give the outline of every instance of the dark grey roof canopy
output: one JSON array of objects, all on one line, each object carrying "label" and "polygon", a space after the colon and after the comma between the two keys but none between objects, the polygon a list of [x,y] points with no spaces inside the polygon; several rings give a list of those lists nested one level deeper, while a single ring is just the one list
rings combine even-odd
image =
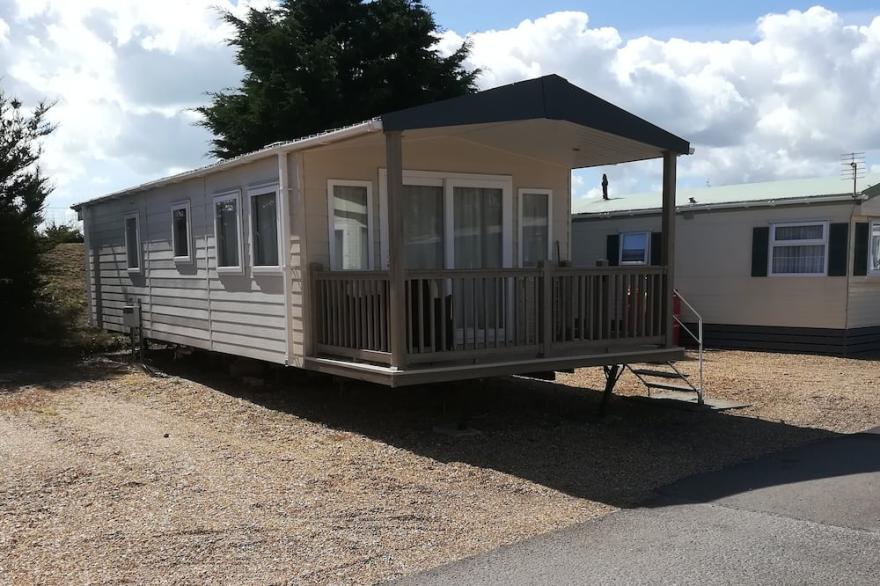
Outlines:
[{"label": "dark grey roof canopy", "polygon": [[689,154],[690,145],[687,141],[572,84],[558,75],[548,75],[542,77],[503,86],[468,95],[404,109],[381,116],[383,128],[390,131],[536,119],[562,120],[681,154]]}]

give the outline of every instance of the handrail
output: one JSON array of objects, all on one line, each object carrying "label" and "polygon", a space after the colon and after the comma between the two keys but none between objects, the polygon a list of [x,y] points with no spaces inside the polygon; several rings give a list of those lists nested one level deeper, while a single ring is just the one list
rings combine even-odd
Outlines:
[{"label": "handrail", "polygon": [[673,292],[675,296],[679,298],[697,319],[698,329],[698,334],[696,335],[691,331],[677,315],[673,315],[673,317],[680,327],[686,331],[698,344],[699,382],[697,391],[699,404],[703,404],[704,400],[704,359],[703,355],[704,351],[703,332],[703,319],[701,315],[687,299],[683,297],[678,289],[674,289]]}]

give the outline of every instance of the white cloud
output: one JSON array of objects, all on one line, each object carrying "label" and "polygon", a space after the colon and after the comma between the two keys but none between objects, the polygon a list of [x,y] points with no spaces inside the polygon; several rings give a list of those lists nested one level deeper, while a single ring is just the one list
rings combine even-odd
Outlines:
[{"label": "white cloud", "polygon": [[121,2],[114,0],[88,0],[65,2],[22,0],[0,5],[0,76],[4,90],[30,106],[43,99],[55,103],[49,115],[59,128],[45,140],[42,166],[57,188],[49,202],[50,210],[60,210],[79,200],[205,162],[210,136],[206,130],[193,126],[194,118],[190,109],[207,101],[206,93],[238,84],[242,73],[226,40],[233,31],[220,17],[220,10],[228,9],[240,14],[250,5],[265,5],[266,1],[234,4],[228,0]]},{"label": "white cloud", "polygon": [[[880,16],[864,26],[847,25],[838,14],[818,6],[808,10],[766,15],[756,20],[754,41],[696,42],[680,39],[659,40],[645,36],[625,41],[614,28],[591,28],[586,13],[560,12],[506,30],[471,33],[472,53],[467,64],[484,70],[479,82],[484,88],[547,73],[558,73],[581,87],[632,111],[693,142],[697,153],[680,161],[679,181],[700,185],[709,180],[714,185],[744,181],[837,173],[838,154],[852,150],[869,151],[869,157],[880,154],[880,111],[876,104],[880,91]],[[576,195],[596,194],[601,171],[618,177],[612,184],[646,190],[657,183],[657,168],[637,166],[634,172],[622,166],[574,175],[593,187],[578,192],[577,180],[572,186]],[[462,37],[450,30],[438,45],[446,52],[461,43]]]},{"label": "white cloud", "polygon": [[[679,172],[681,183],[697,185],[836,173],[839,152],[865,151],[876,170],[880,158],[880,16],[856,27],[832,11],[818,7],[756,18],[751,39],[714,42],[642,37],[626,39],[613,27],[591,27],[587,13],[559,12],[506,29],[469,34],[473,49],[467,65],[482,68],[479,84],[488,87],[553,72],[694,142],[696,155],[682,159]],[[192,126],[191,107],[205,103],[205,92],[236,85],[242,73],[225,41],[232,30],[219,17],[218,7],[242,15],[248,6],[272,5],[275,0],[223,0],[81,1],[13,0],[0,3],[0,77],[3,89],[31,106],[42,98],[58,101],[51,114],[60,127],[46,142],[44,166],[57,188],[50,204],[55,208],[111,190],[204,163],[210,137],[204,129]],[[601,173],[608,173],[612,194],[658,187],[660,164],[651,162],[579,172],[573,177],[574,194],[598,196]],[[465,39],[458,33],[448,30],[439,41],[440,51],[451,52]]]}]

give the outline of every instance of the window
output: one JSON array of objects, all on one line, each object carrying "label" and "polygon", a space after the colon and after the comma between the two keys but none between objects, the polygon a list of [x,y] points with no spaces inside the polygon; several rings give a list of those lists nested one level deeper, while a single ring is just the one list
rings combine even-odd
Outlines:
[{"label": "window", "polygon": [[190,211],[190,206],[189,202],[180,202],[172,205],[171,209],[172,219],[172,244],[174,260],[178,262],[187,262],[191,260],[190,249],[191,238]]},{"label": "window", "polygon": [[128,272],[140,272],[141,268],[141,250],[139,226],[139,217],[137,213],[124,215],[124,236],[126,260],[126,264]]},{"label": "window", "polygon": [[329,180],[328,185],[328,208],[329,216],[331,268],[335,270],[370,270],[372,262],[372,224],[371,220],[372,196],[371,182]]},{"label": "window", "polygon": [[522,266],[527,267],[535,266],[541,261],[550,259],[550,204],[552,196],[552,192],[548,190],[530,190],[520,190],[520,246]]},{"label": "window", "polygon": [[279,267],[278,222],[277,199],[277,191],[275,186],[249,192],[251,204],[251,240],[253,268],[266,267]]},{"label": "window", "polygon": [[770,230],[770,275],[825,275],[827,270],[827,248],[828,226],[827,222],[815,222],[813,223],[781,224],[772,224]]},{"label": "window", "polygon": [[620,245],[619,264],[623,265],[630,264],[648,264],[650,256],[650,232],[632,232],[620,234]]},{"label": "window", "polygon": [[870,239],[869,244],[869,271],[872,273],[880,273],[880,222],[873,222],[871,225]]},{"label": "window", "polygon": [[240,245],[241,239],[240,210],[240,203],[239,192],[214,197],[214,216],[216,259],[218,272],[238,272],[242,270]]},{"label": "window", "polygon": [[406,267],[412,269],[436,269],[443,268],[445,247],[444,228],[444,192],[442,184],[436,185],[404,185],[402,193],[403,212],[404,244],[406,252]]},{"label": "window", "polygon": [[454,268],[499,268],[503,266],[502,232],[503,228],[503,189],[497,188],[453,186],[453,220]]}]

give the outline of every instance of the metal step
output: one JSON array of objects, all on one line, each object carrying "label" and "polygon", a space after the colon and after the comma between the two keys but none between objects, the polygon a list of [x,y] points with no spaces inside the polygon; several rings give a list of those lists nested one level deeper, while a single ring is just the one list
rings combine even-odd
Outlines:
[{"label": "metal step", "polygon": [[686,392],[692,393],[697,391],[693,388],[689,386],[683,386],[667,384],[647,382],[645,385],[650,388],[660,389],[664,390]]},{"label": "metal step", "polygon": [[646,369],[635,369],[631,371],[637,375],[658,377],[662,378],[677,379],[686,378],[690,375],[683,373],[679,374],[675,372]]}]

